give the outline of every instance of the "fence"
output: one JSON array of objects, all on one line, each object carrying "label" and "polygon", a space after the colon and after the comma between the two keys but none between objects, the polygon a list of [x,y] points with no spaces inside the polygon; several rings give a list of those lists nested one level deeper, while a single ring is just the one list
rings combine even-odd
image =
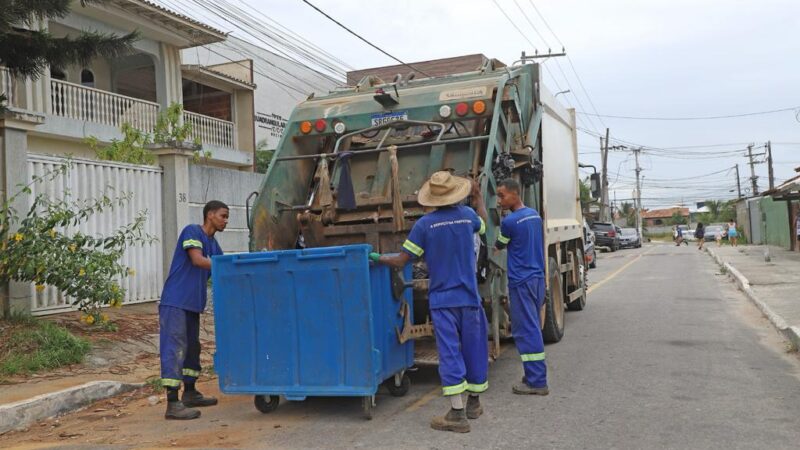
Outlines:
[{"label": "fence", "polygon": [[[76,229],[62,230],[67,233],[78,231],[87,235],[98,236],[108,235],[120,227],[131,223],[140,211],[147,210],[149,216],[144,227],[147,233],[158,238],[162,237],[162,209],[161,194],[162,170],[156,167],[114,163],[103,161],[81,160],[74,159],[69,172],[51,181],[35,183],[32,187],[31,204],[36,195],[44,194],[53,199],[68,198],[73,201],[90,200],[102,195],[107,186],[113,186],[114,190],[111,195],[132,194],[133,198],[125,205],[93,215]],[[124,278],[120,284],[127,292],[123,303],[135,303],[158,300],[163,283],[163,257],[161,241],[129,248],[124,254],[122,263],[134,269],[135,275]],[[31,310],[33,314],[45,314],[71,310],[70,299],[49,285],[43,292],[38,292],[31,286]],[[48,156],[28,154],[28,177],[42,176],[63,163],[62,159]]]},{"label": "fence", "polygon": [[192,138],[199,138],[203,144],[207,144],[227,148],[235,148],[234,135],[235,137],[235,123],[191,112],[184,111],[184,120],[192,125],[193,129],[192,134]]},{"label": "fence", "polygon": [[51,114],[62,117],[99,123],[119,127],[124,123],[129,123],[136,128],[148,132],[152,131],[155,126],[159,112],[159,104],[83,86],[51,78]]}]

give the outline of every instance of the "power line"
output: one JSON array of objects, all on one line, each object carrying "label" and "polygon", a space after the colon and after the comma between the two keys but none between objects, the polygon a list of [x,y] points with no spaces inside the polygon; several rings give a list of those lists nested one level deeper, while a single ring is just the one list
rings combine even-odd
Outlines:
[{"label": "power line", "polygon": [[710,120],[736,118],[760,115],[799,110],[800,112],[800,106],[795,106],[793,107],[771,110],[737,114],[713,116],[681,117],[659,117],[637,116],[606,115],[594,114],[586,112],[578,112],[578,114],[589,116],[619,119],[634,120],[649,120],[672,121]]},{"label": "power line", "polygon": [[431,78],[432,76],[390,54],[365,38],[356,33],[311,3],[307,0],[300,0],[309,6],[351,34],[367,44],[392,59],[409,68]]}]

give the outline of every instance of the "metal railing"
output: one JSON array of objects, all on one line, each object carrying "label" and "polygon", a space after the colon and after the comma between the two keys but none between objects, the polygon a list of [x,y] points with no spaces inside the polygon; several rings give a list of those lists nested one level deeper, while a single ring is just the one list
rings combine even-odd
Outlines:
[{"label": "metal railing", "polygon": [[136,128],[150,133],[155,126],[159,112],[159,105],[155,103],[59,80],[51,79],[51,114],[62,117],[104,124],[119,127],[124,123],[129,123]]},{"label": "metal railing", "polygon": [[184,111],[184,120],[193,126],[192,137],[201,140],[202,144],[207,144],[231,149],[235,148],[235,123],[191,112]]},{"label": "metal railing", "polygon": [[11,73],[8,69],[4,67],[0,67],[0,94],[4,94],[6,97],[5,106],[14,106],[14,79]]}]

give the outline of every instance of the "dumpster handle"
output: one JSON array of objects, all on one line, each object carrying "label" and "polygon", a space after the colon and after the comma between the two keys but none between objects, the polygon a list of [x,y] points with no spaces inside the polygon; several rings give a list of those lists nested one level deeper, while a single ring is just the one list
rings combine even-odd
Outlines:
[{"label": "dumpster handle", "polygon": [[325,253],[299,254],[297,257],[298,260],[304,260],[321,259],[333,257],[344,257],[346,252],[342,249],[337,251]]},{"label": "dumpster handle", "polygon": [[254,264],[268,262],[277,262],[278,260],[277,255],[266,256],[257,258],[253,258],[241,259],[237,257],[233,259],[233,264],[239,265],[246,264]]}]

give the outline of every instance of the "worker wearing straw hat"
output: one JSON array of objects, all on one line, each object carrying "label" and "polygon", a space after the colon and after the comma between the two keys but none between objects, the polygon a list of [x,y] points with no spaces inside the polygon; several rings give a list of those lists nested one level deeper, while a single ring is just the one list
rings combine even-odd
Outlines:
[{"label": "worker wearing straw hat", "polygon": [[[465,178],[453,176],[449,171],[440,171],[433,174],[418,192],[418,204],[437,208],[417,220],[403,245],[403,252],[397,255],[370,254],[370,260],[403,268],[412,258],[424,258],[429,270],[429,304],[439,356],[439,369],[444,395],[450,398],[451,408],[446,415],[433,418],[431,428],[444,431],[470,432],[468,418],[475,419],[483,413],[478,394],[488,389],[488,355],[487,322],[478,291],[475,269],[474,233],[485,233],[485,208],[478,184]],[[473,205],[482,218],[473,209],[461,204],[471,194]],[[462,395],[465,391],[469,393],[465,409]]]}]

